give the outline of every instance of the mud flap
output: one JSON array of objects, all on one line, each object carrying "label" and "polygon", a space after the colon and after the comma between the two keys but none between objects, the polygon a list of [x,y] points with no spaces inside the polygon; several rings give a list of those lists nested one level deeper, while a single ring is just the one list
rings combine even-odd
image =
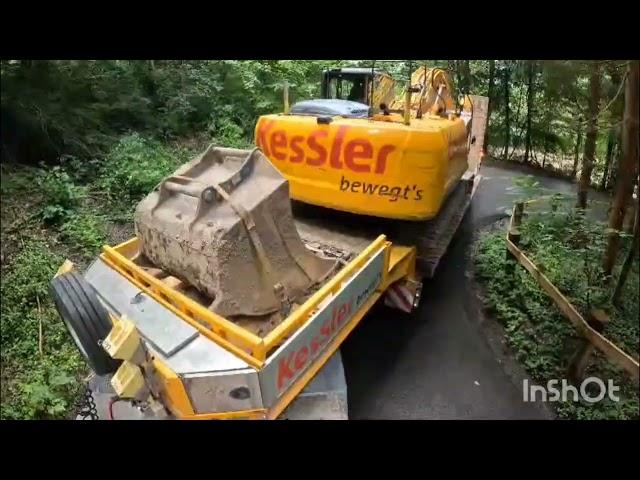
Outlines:
[{"label": "mud flap", "polygon": [[408,279],[404,279],[395,283],[388,288],[385,294],[384,304],[392,308],[396,309],[406,313],[410,313],[419,306],[419,303],[421,298],[422,282]]}]

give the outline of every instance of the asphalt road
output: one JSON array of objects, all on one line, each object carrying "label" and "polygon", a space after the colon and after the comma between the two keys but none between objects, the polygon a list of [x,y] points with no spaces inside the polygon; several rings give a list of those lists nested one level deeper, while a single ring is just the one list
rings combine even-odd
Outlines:
[{"label": "asphalt road", "polygon": [[[470,280],[465,276],[473,232],[496,221],[514,201],[513,178],[526,174],[521,171],[497,166],[484,166],[482,170],[483,179],[473,203],[441,264],[436,277],[424,285],[420,309],[411,317],[403,316],[383,306],[376,307],[348,338],[341,350],[348,387],[349,419],[542,419],[553,417],[543,405],[522,402],[522,373],[510,358],[500,358],[480,320],[482,316],[478,303],[472,299]],[[554,191],[568,193],[575,191],[575,184],[535,173],[541,185]]]}]

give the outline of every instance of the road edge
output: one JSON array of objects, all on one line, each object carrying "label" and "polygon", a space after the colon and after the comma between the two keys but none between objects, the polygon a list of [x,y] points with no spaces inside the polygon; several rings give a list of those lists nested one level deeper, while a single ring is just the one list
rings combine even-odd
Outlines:
[{"label": "road edge", "polygon": [[[477,243],[481,235],[487,232],[506,228],[506,219],[501,219],[487,226],[483,226],[473,231],[470,240],[469,249],[466,255],[464,276],[467,284],[464,307],[467,311],[469,318],[475,318],[484,340],[492,351],[495,359],[514,386],[521,391],[524,380],[528,380],[529,384],[535,383],[527,373],[525,369],[515,357],[515,354],[506,343],[504,328],[497,319],[489,314],[484,306],[483,297],[484,288],[477,278],[475,266],[473,260],[477,247]],[[535,408],[539,411],[542,417],[547,420],[554,420],[558,418],[556,414],[547,404],[540,402],[535,404]]]}]

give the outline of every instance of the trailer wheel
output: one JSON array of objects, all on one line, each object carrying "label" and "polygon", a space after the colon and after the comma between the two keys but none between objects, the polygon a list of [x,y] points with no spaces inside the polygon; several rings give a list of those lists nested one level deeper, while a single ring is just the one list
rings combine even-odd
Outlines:
[{"label": "trailer wheel", "polygon": [[50,291],[55,303],[58,312],[78,349],[94,372],[98,375],[106,375],[116,371],[120,363],[109,356],[100,343],[107,337],[113,325],[105,308],[100,302],[92,286],[81,276],[75,272],[68,272],[54,278],[50,285]]}]

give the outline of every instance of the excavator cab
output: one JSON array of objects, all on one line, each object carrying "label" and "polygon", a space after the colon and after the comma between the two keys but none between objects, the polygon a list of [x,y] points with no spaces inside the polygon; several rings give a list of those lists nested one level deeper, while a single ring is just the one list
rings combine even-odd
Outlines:
[{"label": "excavator cab", "polygon": [[367,68],[337,68],[323,71],[322,88],[322,99],[346,100],[360,103],[372,106],[378,108],[379,104],[390,101],[394,93],[393,89],[394,83],[391,77],[387,73],[377,69]]}]

